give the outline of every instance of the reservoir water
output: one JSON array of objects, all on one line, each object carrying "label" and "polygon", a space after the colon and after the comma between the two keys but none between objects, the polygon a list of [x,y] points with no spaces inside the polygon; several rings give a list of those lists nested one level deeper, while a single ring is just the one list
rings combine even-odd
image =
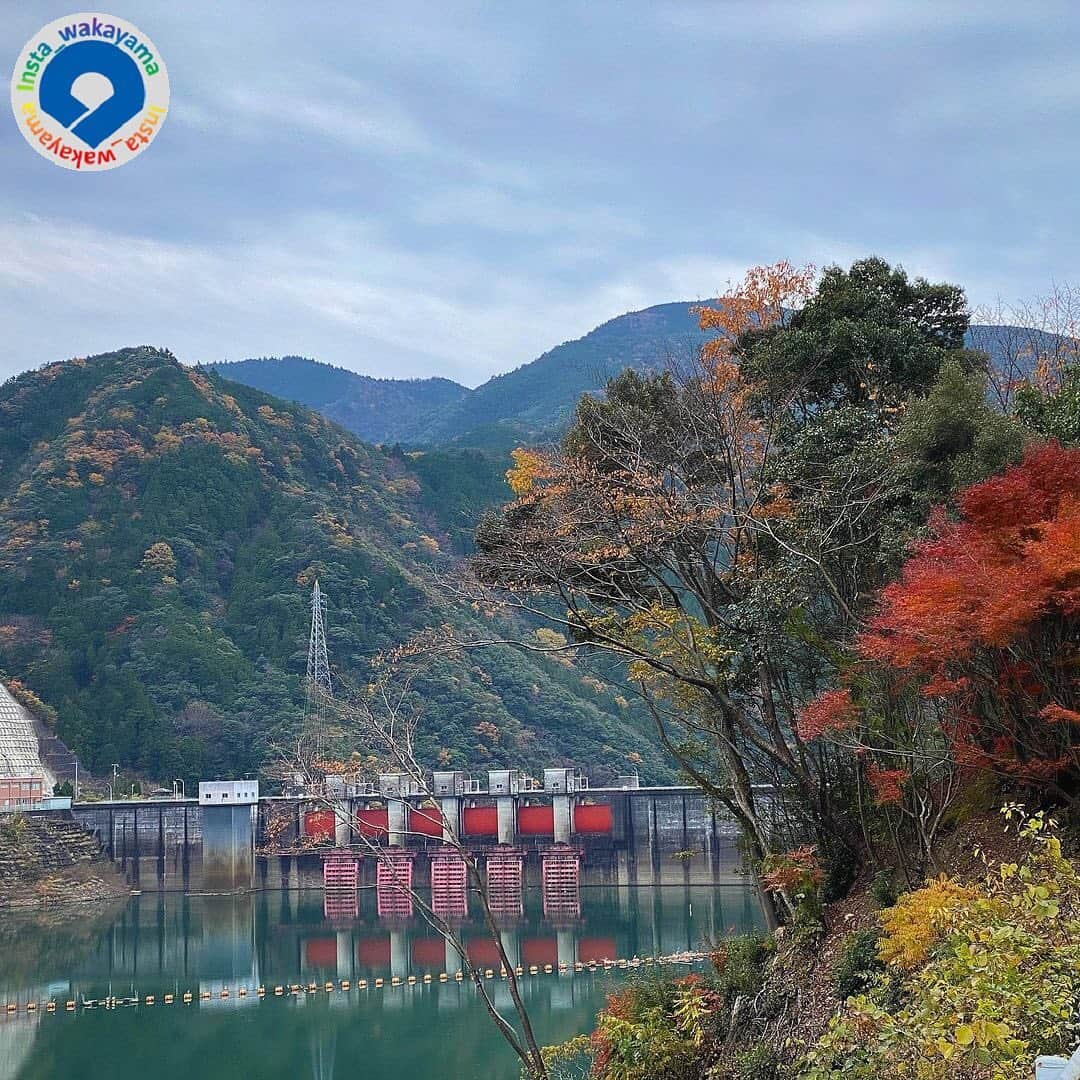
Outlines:
[{"label": "reservoir water", "polygon": [[[251,1080],[402,1077],[417,1080],[510,1080],[519,1076],[515,1059],[495,1031],[472,985],[452,981],[458,964],[440,937],[420,919],[390,923],[377,917],[373,890],[362,890],[355,911],[325,910],[322,892],[289,891],[224,896],[142,895],[104,907],[88,905],[40,912],[3,914],[0,929],[0,1080],[106,1080]],[[501,935],[510,955],[539,974],[523,976],[523,991],[538,1036],[547,1045],[588,1030],[605,997],[628,977],[622,970],[573,971],[576,962],[672,954],[760,927],[763,918],[755,891],[745,886],[583,888],[580,918],[545,919],[538,895],[528,894],[524,918],[506,922]],[[471,960],[482,967],[498,966],[493,944],[476,915],[461,927]],[[153,1006],[65,1010],[66,1001],[156,997]],[[313,983],[318,992],[274,996],[273,987]],[[27,1001],[57,1002],[57,1012],[26,1012]],[[497,977],[491,982],[497,1001],[508,998]]]}]

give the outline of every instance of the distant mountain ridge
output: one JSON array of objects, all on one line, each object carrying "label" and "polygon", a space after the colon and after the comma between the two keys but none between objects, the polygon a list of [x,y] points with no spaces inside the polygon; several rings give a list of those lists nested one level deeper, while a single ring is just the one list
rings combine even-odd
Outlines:
[{"label": "distant mountain ridge", "polygon": [[299,356],[286,356],[281,358],[263,358],[206,365],[224,377],[286,400],[293,400],[312,408],[369,442],[388,443],[402,441],[403,419],[418,427],[435,413],[458,404],[470,394],[468,388],[446,378],[400,380],[371,377]]},{"label": "distant mountain ridge", "polygon": [[663,304],[615,317],[578,339],[561,344],[514,370],[494,377],[472,390],[445,379],[402,380],[376,379],[298,356],[204,364],[224,377],[318,410],[368,441],[416,446],[463,446],[503,451],[521,442],[547,438],[566,424],[581,394],[601,389],[609,379],[629,365],[642,370],[664,366],[674,355],[684,358],[705,339],[692,313],[700,301]]},{"label": "distant mountain ridge", "polygon": [[[699,330],[693,309],[716,300],[664,303],[612,318],[580,338],[560,344],[534,360],[493,378],[472,390],[446,379],[401,380],[377,379],[296,356],[207,365],[224,377],[312,407],[368,441],[416,446],[453,446],[485,449],[504,453],[514,445],[542,442],[557,436],[565,427],[581,395],[601,391],[608,380],[628,366],[643,372],[685,362],[708,336]],[[1008,326],[973,325],[968,334],[968,345],[988,352],[1000,360],[1009,347],[1005,339],[1024,337],[1036,347],[1054,342],[1051,334]]]},{"label": "distant mountain ridge", "polygon": [[536,359],[479,386],[452,409],[434,417],[420,427],[416,439],[421,443],[436,445],[465,442],[485,431],[506,435],[505,443],[547,437],[567,424],[581,395],[602,389],[611,378],[629,366],[644,372],[687,360],[709,335],[699,330],[692,310],[706,301],[668,303],[621,315],[604,323],[580,338],[560,344]]}]

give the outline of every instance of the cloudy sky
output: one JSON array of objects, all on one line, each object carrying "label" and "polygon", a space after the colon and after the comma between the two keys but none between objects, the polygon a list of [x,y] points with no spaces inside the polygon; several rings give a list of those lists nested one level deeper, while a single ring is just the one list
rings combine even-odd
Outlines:
[{"label": "cloudy sky", "polygon": [[[26,147],[10,115],[0,123],[0,377],[47,361],[140,343],[162,344],[189,362],[299,353],[384,377],[443,375],[474,385],[628,309],[715,294],[749,265],[781,258],[822,264],[876,252],[918,273],[962,282],[974,303],[1032,298],[1057,282],[1076,281],[1080,220],[1073,212],[1080,169],[1080,10],[1069,4],[968,3],[552,2],[431,3],[318,0],[127,0],[114,10],[152,36],[169,67],[173,105],[161,135],[140,160],[112,172],[77,174],[58,169]],[[78,4],[20,0],[0,22],[0,52],[8,65],[35,30]]]}]

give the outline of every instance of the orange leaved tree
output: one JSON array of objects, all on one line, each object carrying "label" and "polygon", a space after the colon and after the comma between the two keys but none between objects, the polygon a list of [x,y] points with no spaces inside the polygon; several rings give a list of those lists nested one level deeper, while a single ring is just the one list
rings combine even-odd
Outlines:
[{"label": "orange leaved tree", "polygon": [[941,513],[932,520],[933,536],[916,547],[899,580],[883,591],[880,609],[858,642],[860,654],[918,682],[923,698],[941,709],[941,723],[957,765],[993,771],[1037,784],[1070,801],[1080,796],[1080,475],[1080,450],[1051,442],[1030,447],[1019,465],[961,492],[959,521],[947,521]]}]

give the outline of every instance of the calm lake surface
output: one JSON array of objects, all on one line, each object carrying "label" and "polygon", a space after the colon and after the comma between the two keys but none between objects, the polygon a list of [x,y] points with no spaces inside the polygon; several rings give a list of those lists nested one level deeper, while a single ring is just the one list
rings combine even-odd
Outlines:
[{"label": "calm lake surface", "polygon": [[[442,941],[421,919],[390,924],[376,916],[374,891],[362,891],[356,912],[325,912],[322,892],[261,893],[242,896],[142,895],[109,907],[81,906],[61,912],[0,915],[0,1000],[20,1004],[16,1015],[0,1014],[0,1080],[60,1078],[227,1080],[400,1077],[418,1080],[512,1080],[518,1076],[517,1063],[494,1030],[473,987],[452,982],[357,991],[355,980],[440,974],[458,967]],[[763,914],[751,887],[669,887],[583,889],[580,918],[550,920],[541,916],[539,895],[527,895],[525,918],[507,923],[502,936],[510,954],[525,966],[673,953],[761,926]],[[627,978],[622,972],[571,973],[524,976],[523,989],[539,1039],[556,1043],[589,1029],[605,995]],[[153,1007],[64,1011],[65,1000],[157,995]],[[492,943],[476,918],[462,929],[474,962],[497,967]],[[273,997],[272,986],[314,982],[321,988],[315,995]],[[59,1001],[57,1013],[25,1013],[26,1000]],[[323,984],[350,979],[355,989],[326,994]],[[500,1001],[508,996],[496,978],[492,984]],[[254,995],[258,985],[271,988],[264,1001]],[[176,993],[176,1004],[163,1005],[163,994]],[[189,1006],[179,1000],[186,990],[195,997]]]}]

